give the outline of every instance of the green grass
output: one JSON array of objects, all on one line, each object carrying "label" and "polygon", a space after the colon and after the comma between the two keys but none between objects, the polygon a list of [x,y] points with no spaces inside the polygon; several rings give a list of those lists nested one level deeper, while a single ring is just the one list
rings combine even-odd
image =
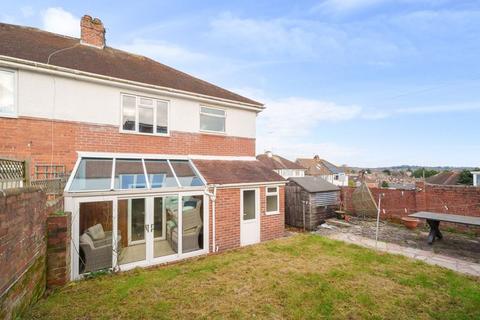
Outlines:
[{"label": "green grass", "polygon": [[135,270],[131,272],[96,277],[88,280],[72,283],[39,302],[28,314],[26,318],[39,319],[194,319],[246,319],[257,318],[282,319],[480,319],[480,279],[461,275],[454,272],[400,256],[390,255],[312,235],[299,235],[292,237],[216,255],[147,270]]}]

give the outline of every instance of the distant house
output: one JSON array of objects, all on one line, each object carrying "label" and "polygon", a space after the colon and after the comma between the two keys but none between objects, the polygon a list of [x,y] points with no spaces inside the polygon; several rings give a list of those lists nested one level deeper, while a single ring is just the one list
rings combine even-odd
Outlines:
[{"label": "distant house", "polygon": [[339,186],[348,186],[348,177],[343,169],[323,159],[316,155],[310,159],[306,158],[302,158],[296,159],[296,163],[300,165],[306,169],[305,175],[309,176],[315,176],[320,177],[333,184]]},{"label": "distant house", "polygon": [[268,151],[263,154],[258,155],[256,158],[266,166],[272,170],[286,179],[293,177],[301,177],[305,176],[306,169],[300,165],[296,163],[282,157],[278,155],[276,155],[269,151]]},{"label": "distant house", "polygon": [[460,173],[456,172],[444,171],[430,177],[426,178],[426,182],[430,184],[443,185],[455,185],[459,184]]}]

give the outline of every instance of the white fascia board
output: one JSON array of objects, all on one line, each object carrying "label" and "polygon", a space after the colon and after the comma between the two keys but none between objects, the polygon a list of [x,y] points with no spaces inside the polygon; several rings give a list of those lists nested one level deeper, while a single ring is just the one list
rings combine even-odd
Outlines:
[{"label": "white fascia board", "polygon": [[68,68],[62,67],[21,59],[0,55],[0,66],[2,66],[19,69],[23,69],[50,74],[81,80],[105,84],[131,89],[178,97],[192,99],[203,102],[217,105],[237,108],[254,111],[258,113],[265,109],[264,105],[259,105],[247,103],[226,99],[190,92],[156,85],[147,84],[140,82],[128,80],[91,73]]},{"label": "white fascia board", "polygon": [[99,158],[132,158],[155,159],[161,159],[184,160],[208,160],[231,161],[257,161],[256,157],[250,156],[222,156],[200,155],[189,155],[167,154],[160,154],[138,153],[119,153],[103,152],[99,152],[77,151],[78,157]]},{"label": "white fascia board", "polygon": [[189,158],[193,160],[211,160],[232,161],[257,161],[256,157],[252,156],[224,156],[204,155],[188,155]]},{"label": "white fascia board", "polygon": [[122,153],[100,152],[91,152],[77,151],[78,157],[85,158],[111,158],[142,159],[140,158],[147,159],[162,159],[183,160],[189,160],[188,155],[182,155],[160,154],[136,153]]},{"label": "white fascia board", "polygon": [[143,189],[136,189],[114,190],[92,191],[65,192],[63,197],[70,197],[74,198],[81,197],[101,197],[106,196],[129,197],[137,195],[142,196],[148,196],[150,195],[155,196],[160,194],[165,195],[178,195],[178,193],[191,192],[203,192],[205,190],[205,186],[201,186],[197,187],[171,187],[165,188]]},{"label": "white fascia board", "polygon": [[218,188],[237,188],[250,187],[271,186],[273,185],[278,186],[283,186],[289,181],[271,181],[269,182],[264,182],[244,183],[238,183],[224,184],[220,184],[212,185],[214,184],[209,184],[209,186],[215,186]]}]

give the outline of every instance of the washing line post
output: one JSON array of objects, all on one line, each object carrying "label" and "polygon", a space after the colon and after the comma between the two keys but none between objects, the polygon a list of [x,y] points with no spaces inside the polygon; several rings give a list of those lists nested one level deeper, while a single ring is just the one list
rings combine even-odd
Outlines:
[{"label": "washing line post", "polygon": [[383,193],[381,193],[379,194],[378,205],[377,215],[376,226],[375,244],[375,248],[377,248],[378,242],[379,223],[380,218],[381,206],[381,200]]}]

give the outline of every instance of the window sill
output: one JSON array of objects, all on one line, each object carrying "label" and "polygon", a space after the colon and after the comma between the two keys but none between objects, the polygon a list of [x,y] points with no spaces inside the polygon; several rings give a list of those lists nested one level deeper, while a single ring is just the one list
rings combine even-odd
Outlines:
[{"label": "window sill", "polygon": [[16,114],[4,113],[0,113],[0,118],[16,118],[14,119],[18,118],[18,115]]},{"label": "window sill", "polygon": [[119,133],[126,134],[139,135],[143,136],[160,137],[170,137],[170,133],[165,134],[157,133],[147,133],[132,131],[124,130],[120,130]]},{"label": "window sill", "polygon": [[268,216],[274,215],[278,215],[281,213],[279,211],[276,211],[272,212],[265,212],[265,215]]},{"label": "window sill", "polygon": [[225,136],[227,135],[226,132],[213,131],[205,130],[200,130],[200,133],[204,134],[215,135],[221,136]]}]

